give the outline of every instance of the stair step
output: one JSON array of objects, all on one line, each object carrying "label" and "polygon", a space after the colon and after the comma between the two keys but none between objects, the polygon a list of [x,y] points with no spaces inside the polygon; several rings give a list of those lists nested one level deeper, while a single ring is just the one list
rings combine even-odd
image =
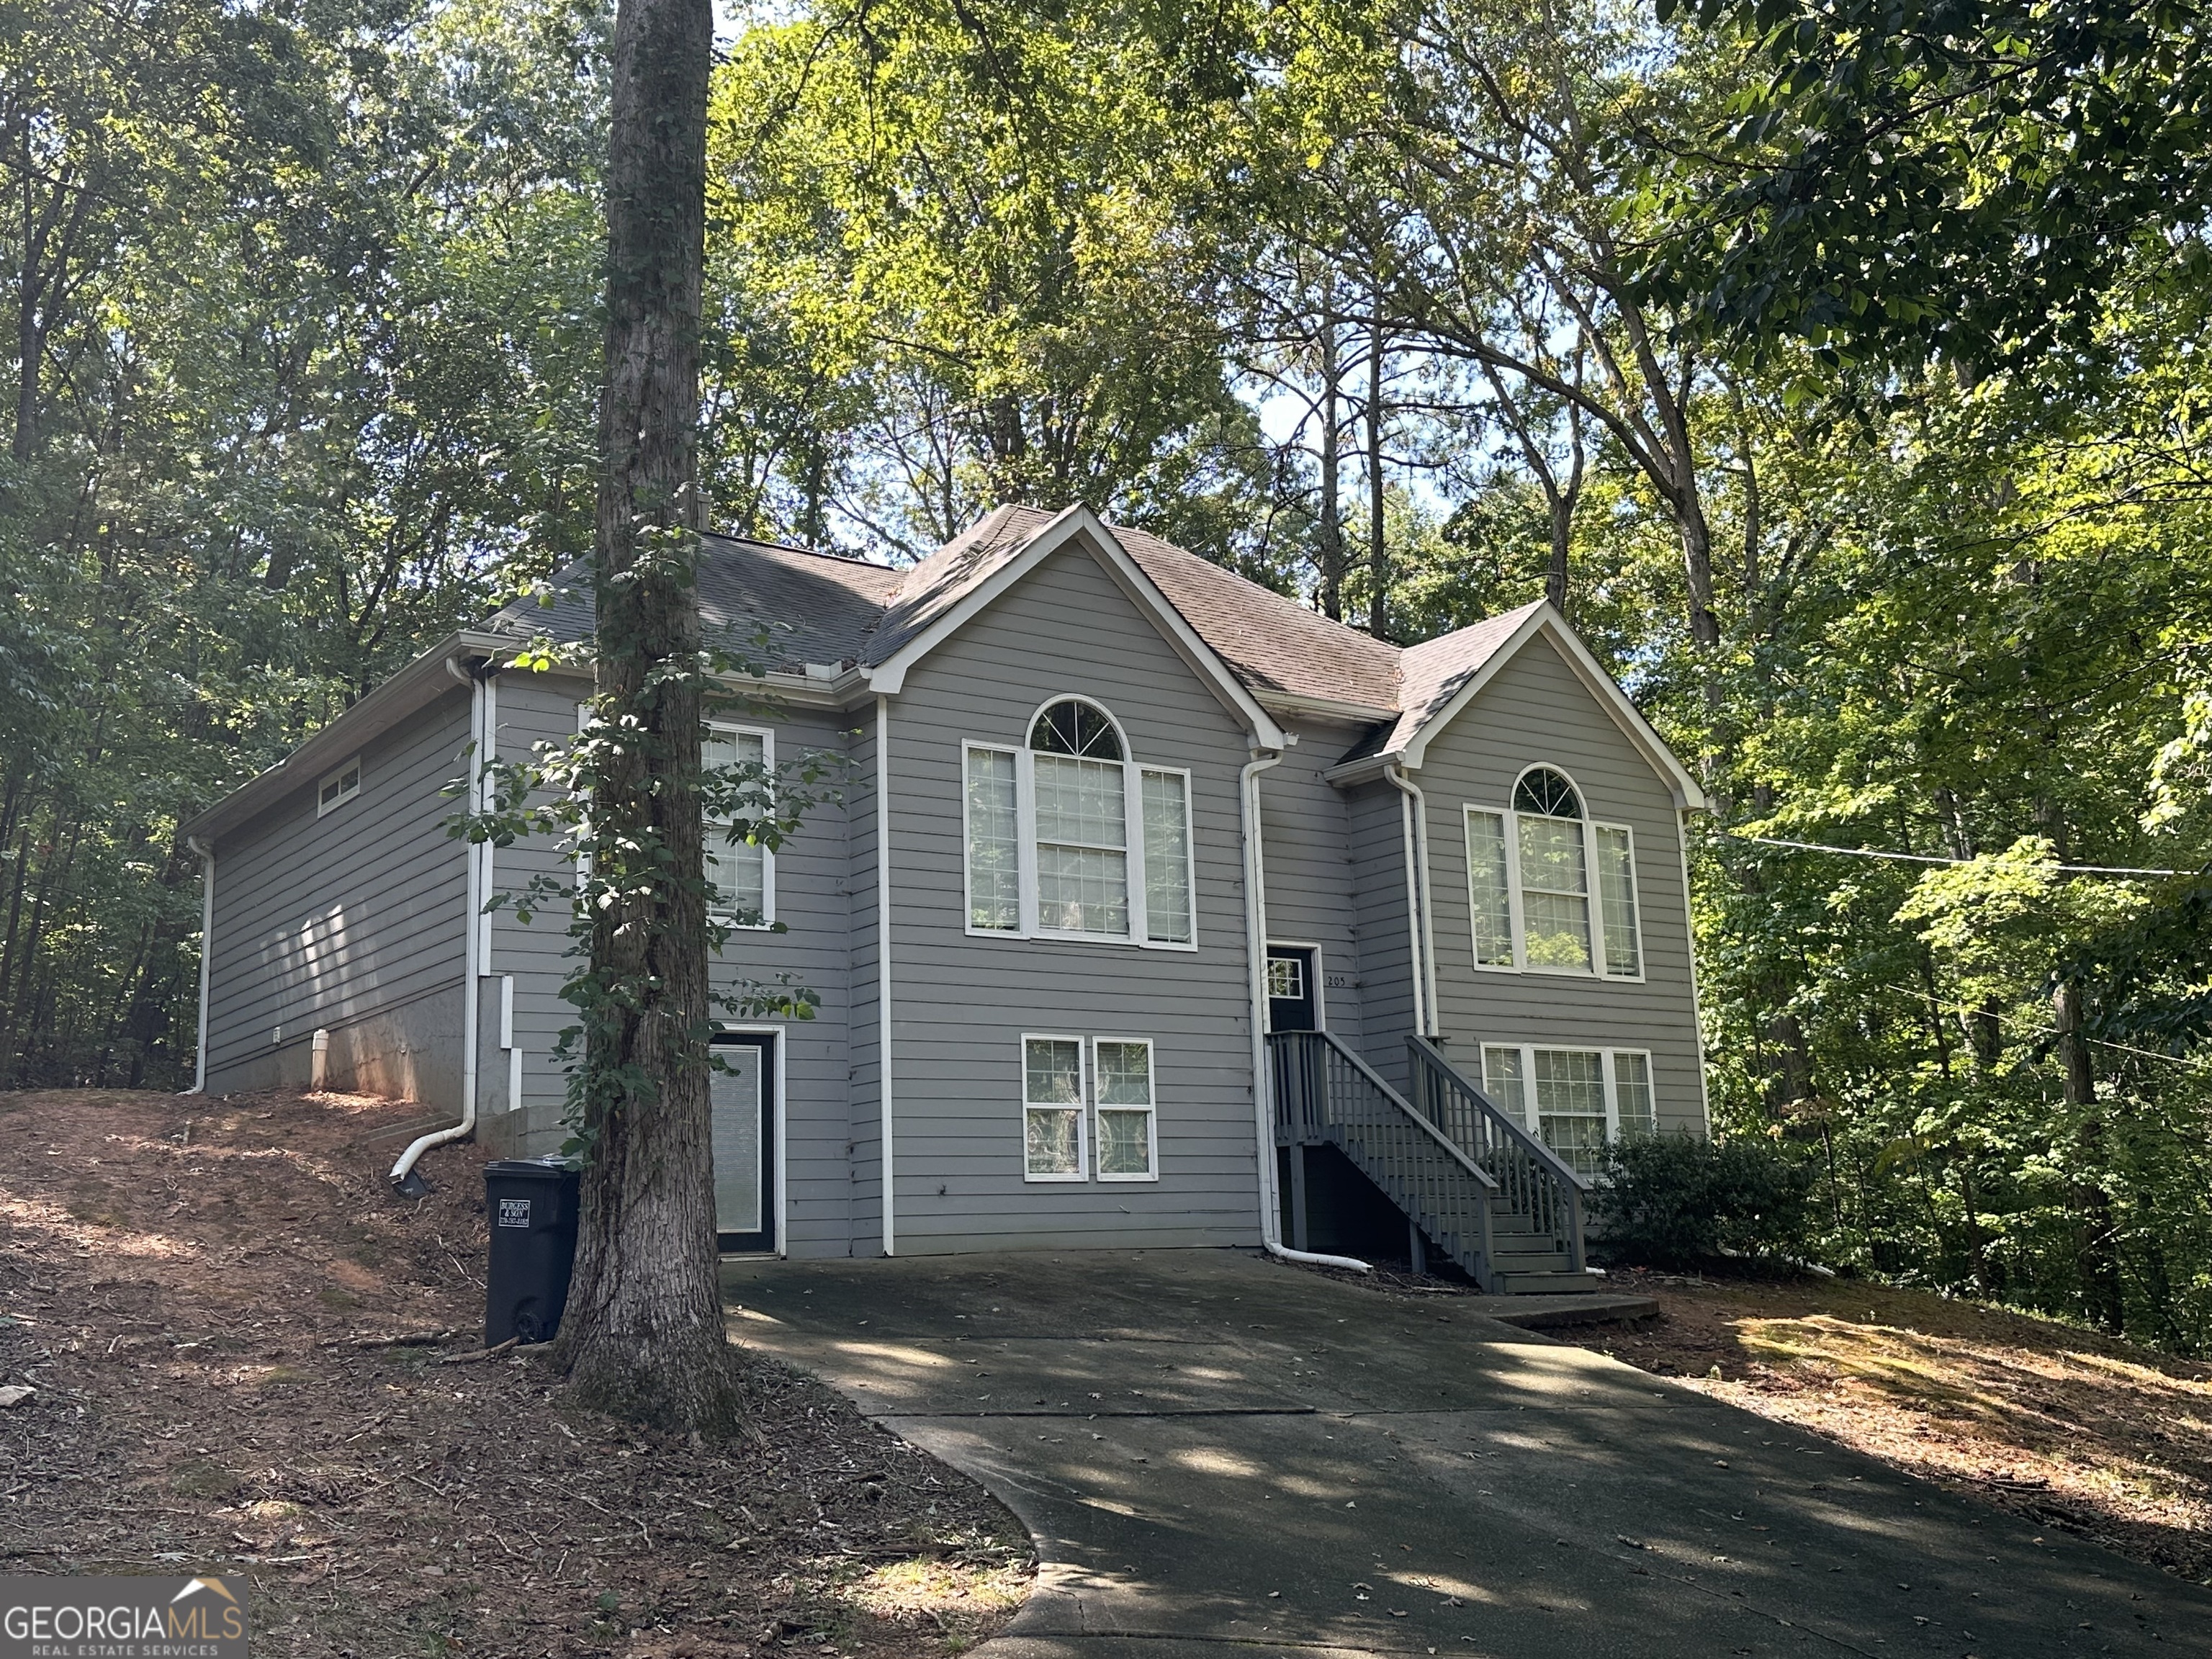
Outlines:
[{"label": "stair step", "polygon": [[1610,1288],[1605,1279],[1592,1274],[1565,1272],[1506,1272],[1498,1274],[1498,1289],[1503,1294],[1596,1294]]}]

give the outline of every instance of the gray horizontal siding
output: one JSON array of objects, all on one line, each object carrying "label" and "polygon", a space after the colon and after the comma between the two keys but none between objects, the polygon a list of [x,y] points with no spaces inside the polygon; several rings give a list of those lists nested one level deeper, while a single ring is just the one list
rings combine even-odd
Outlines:
[{"label": "gray horizontal siding", "polygon": [[[1680,829],[1670,789],[1548,641],[1539,637],[1500,671],[1450,726],[1429,745],[1417,781],[1426,793],[1441,1024],[1454,1057],[1472,1074],[1483,1042],[1647,1048],[1653,1054],[1656,1103],[1663,1126],[1703,1127],[1704,1112],[1688,916],[1680,866]],[[1632,828],[1646,979],[1632,984],[1572,975],[1478,969],[1474,963],[1463,817],[1467,805],[1503,809],[1520,771],[1538,763],[1559,767],[1577,783],[1591,818]]]},{"label": "gray horizontal siding", "polygon": [[226,1073],[304,1042],[313,1028],[339,1026],[459,988],[463,970],[465,854],[443,828],[455,805],[441,790],[463,771],[469,716],[469,693],[459,688],[363,749],[361,794],[319,818],[312,781],[217,844],[214,941],[210,966],[209,1069],[211,1086],[222,1087]]},{"label": "gray horizontal siding", "polygon": [[1402,1086],[1406,1080],[1405,1039],[1415,1030],[1413,958],[1409,933],[1402,797],[1389,784],[1370,781],[1347,791],[1346,806],[1350,842],[1355,921],[1362,984],[1359,1052],[1389,1079]]},{"label": "gray horizontal siding", "polygon": [[[1258,1238],[1257,1160],[1253,1117],[1237,778],[1248,755],[1242,729],[1087,553],[1070,548],[1053,557],[913,670],[892,708],[890,829],[897,904],[892,940],[897,1247],[901,1253],[1049,1246],[1251,1243]],[[1085,942],[972,938],[964,933],[961,741],[1020,744],[1038,705],[1064,693],[1095,697],[1122,722],[1135,760],[1191,770],[1199,949],[1183,953]],[[1022,1180],[1020,1039],[1024,1031],[1152,1038],[1161,1180],[1150,1183],[1034,1184]]]},{"label": "gray horizontal siding", "polygon": [[[744,981],[770,982],[784,973],[819,996],[817,1018],[805,1021],[776,1021],[732,1014],[733,1024],[775,1025],[783,1043],[786,1244],[795,1255],[848,1254],[852,1237],[853,1169],[848,1103],[850,864],[844,802],[832,800],[809,811],[799,830],[775,856],[775,913],[787,932],[731,929],[709,974],[716,990],[731,991]],[[556,1146],[567,1078],[552,1056],[560,1032],[575,1022],[577,1010],[560,995],[560,987],[573,968],[567,906],[556,903],[524,925],[509,909],[495,915],[489,973],[516,976],[514,1036],[524,1054],[527,1123],[518,1148],[537,1152]],[[507,759],[526,756],[536,741],[564,741],[574,732],[577,702],[590,689],[578,678],[509,673],[499,680],[500,751]],[[825,712],[757,708],[730,717],[774,730],[779,762],[812,750],[843,755],[848,721]],[[519,895],[536,874],[568,882],[571,869],[550,840],[541,839],[497,853],[494,890]]]},{"label": "gray horizontal siding", "polygon": [[1298,743],[1285,752],[1280,764],[1260,775],[1267,932],[1271,942],[1294,942],[1318,946],[1324,983],[1322,993],[1325,1025],[1357,1048],[1361,1043],[1363,974],[1350,845],[1348,802],[1322,775],[1358,735],[1352,727],[1312,722],[1299,727]]}]

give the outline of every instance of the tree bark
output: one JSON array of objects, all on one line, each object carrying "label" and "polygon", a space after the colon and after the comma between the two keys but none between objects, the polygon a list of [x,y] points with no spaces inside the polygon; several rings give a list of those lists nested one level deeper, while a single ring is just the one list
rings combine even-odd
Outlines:
[{"label": "tree bark", "polygon": [[1390,573],[1385,532],[1386,488],[1383,470],[1382,438],[1386,337],[1381,313],[1381,295],[1377,292],[1370,342],[1366,429],[1367,465],[1370,500],[1368,535],[1370,593],[1368,631],[1377,639],[1388,639],[1388,607]]},{"label": "tree bark", "polygon": [[2082,1000],[2079,985],[2062,981],[2052,993],[2053,1024],[2057,1033],[2055,1055],[2060,1066],[2064,1101],[2080,1118],[2070,1187],[2080,1228],[2077,1257],[2086,1311],[2101,1327],[2117,1334],[2124,1328],[2124,1303],[2112,1206],[2102,1180],[2104,1127],[2095,1097],[2094,1075],[2086,1042],[2082,1040]]},{"label": "tree bark", "polygon": [[1340,622],[1343,613],[1342,593],[1346,563],[1340,495],[1340,392],[1342,366],[1340,356],[1337,319],[1326,302],[1321,319],[1320,363],[1322,383],[1322,424],[1320,436],[1320,510],[1317,536],[1320,571],[1320,607],[1326,617]]},{"label": "tree bark", "polygon": [[701,515],[696,479],[707,100],[713,33],[709,0],[621,0],[612,54],[605,365],[596,559],[598,720],[617,734],[592,787],[593,882],[606,902],[593,911],[585,1011],[583,1210],[574,1279],[556,1355],[581,1403],[665,1426],[721,1433],[733,1424],[737,1393],[719,1304],[709,1142],[708,936],[700,799],[702,691],[696,565]]}]

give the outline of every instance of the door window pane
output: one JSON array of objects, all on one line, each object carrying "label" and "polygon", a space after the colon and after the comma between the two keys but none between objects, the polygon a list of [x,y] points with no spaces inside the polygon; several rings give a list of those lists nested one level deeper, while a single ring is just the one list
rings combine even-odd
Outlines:
[{"label": "door window pane", "polygon": [[1631,836],[1626,828],[1598,826],[1593,831],[1596,847],[1606,973],[1632,977],[1641,973],[1639,928]]},{"label": "door window pane", "polygon": [[750,1045],[717,1049],[717,1055],[727,1070],[714,1069],[709,1079],[711,1152],[715,1206],[715,1225],[717,1232],[747,1234],[763,1231],[764,1134],[763,1050]]},{"label": "door window pane", "polygon": [[1267,994],[1272,1000],[1304,1000],[1306,995],[1304,960],[1301,957],[1290,956],[1270,956],[1267,963]]},{"label": "door window pane", "polygon": [[1510,966],[1514,961],[1504,816],[1497,812],[1470,811],[1466,818],[1474,958],[1480,964]]},{"label": "door window pane", "polygon": [[[705,869],[713,914],[744,925],[759,925],[766,921],[766,849],[762,846],[731,838],[732,827],[750,823],[750,816],[740,814],[709,818],[705,830]],[[745,765],[764,765],[765,739],[762,733],[726,731],[709,726],[702,733],[702,768],[712,773]]]},{"label": "door window pane", "polygon": [[967,756],[966,836],[970,926],[981,929],[1014,931],[1020,927],[1018,831],[1015,755],[1002,750],[969,750]]},{"label": "door window pane", "polygon": [[1190,943],[1194,936],[1190,867],[1189,808],[1186,780],[1176,773],[1146,771],[1141,775],[1145,890],[1148,939],[1158,942]]},{"label": "door window pane", "polygon": [[1081,1126],[1083,1110],[1082,1043],[1077,1039],[1031,1038],[1024,1043],[1024,1146],[1026,1174],[1033,1177],[1082,1178]]},{"label": "door window pane", "polygon": [[1577,821],[1528,816],[1519,818],[1518,855],[1525,934],[1523,959],[1530,966],[1589,971],[1591,965],[1591,945],[1583,825]]},{"label": "door window pane", "polygon": [[1620,1134],[1649,1134],[1656,1131],[1648,1055],[1638,1052],[1615,1051],[1612,1057],[1614,1073],[1614,1089]]}]

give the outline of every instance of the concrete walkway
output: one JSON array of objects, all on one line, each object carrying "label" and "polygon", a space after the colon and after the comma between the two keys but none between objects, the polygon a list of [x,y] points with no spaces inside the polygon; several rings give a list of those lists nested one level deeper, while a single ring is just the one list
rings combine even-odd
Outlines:
[{"label": "concrete walkway", "polygon": [[728,1265],[732,1334],[823,1377],[890,1427],[982,1481],[1030,1527],[1042,1559],[1036,1594],[978,1659],[1322,1659],[1352,1654],[1492,1656],[1494,1659],[1864,1654],[1902,1659],[2212,1652],[2212,1593],[1947,1495],[1820,1440],[1717,1404],[1627,1366],[1474,1314],[1459,1298],[1390,1297],[1241,1253],[1194,1251]]}]

